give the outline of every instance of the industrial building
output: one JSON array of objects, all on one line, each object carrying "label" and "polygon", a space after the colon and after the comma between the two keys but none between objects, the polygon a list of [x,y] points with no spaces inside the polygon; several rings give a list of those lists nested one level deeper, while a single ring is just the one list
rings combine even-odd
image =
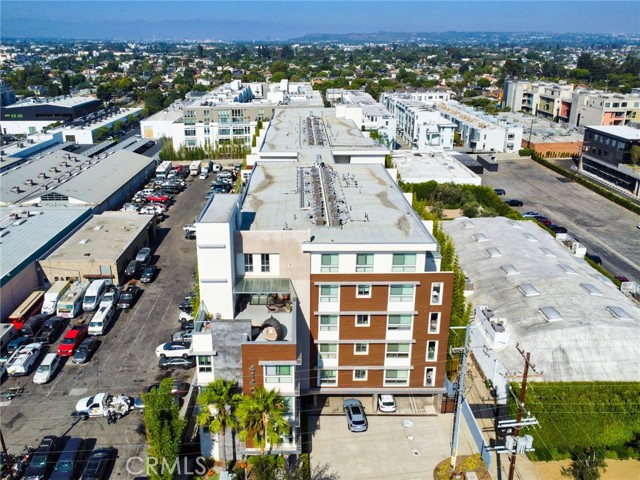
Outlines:
[{"label": "industrial building", "polygon": [[529,381],[573,382],[584,381],[637,382],[640,369],[640,358],[637,353],[637,340],[640,336],[640,306],[626,296],[607,278],[595,270],[583,259],[586,249],[566,234],[560,234],[555,238],[532,221],[515,221],[500,217],[490,218],[458,219],[444,223],[444,229],[454,243],[460,265],[468,278],[468,299],[475,307],[475,318],[471,326],[471,351],[485,378],[491,380],[500,403],[507,403],[507,384],[519,375],[523,366],[523,360],[515,345],[531,353],[531,359],[542,376],[530,376]]},{"label": "industrial building", "polygon": [[118,208],[142,185],[154,174],[155,164],[153,159],[125,150],[119,150],[106,157],[93,158],[60,150],[55,150],[33,158],[2,174],[2,185],[0,185],[0,206],[40,204],[44,206],[65,205],[85,205],[91,207],[95,213]]},{"label": "industrial building", "polygon": [[94,97],[82,96],[61,96],[59,97],[31,98],[25,99],[4,107],[1,114],[1,130],[3,135],[11,134],[30,134],[38,132],[53,124],[60,122],[69,122],[81,117],[92,114],[100,109],[102,102]]},{"label": "industrial building", "polygon": [[4,322],[7,318],[28,296],[33,290],[43,285],[44,277],[36,261],[53,249],[72,232],[91,217],[91,208],[78,207],[55,208],[37,207],[39,208],[4,207],[0,208],[0,249],[2,253],[2,259],[0,263],[0,320]]},{"label": "industrial building", "polygon": [[73,279],[95,279],[102,278],[112,280],[114,284],[124,284],[124,271],[129,261],[133,259],[141,248],[150,246],[155,237],[156,216],[117,211],[119,212],[106,212],[93,217],[55,250],[39,261],[40,266],[50,282]]},{"label": "industrial building", "polygon": [[511,124],[519,126],[523,130],[522,139],[522,148],[527,147],[534,148],[538,154],[545,156],[578,155],[582,151],[584,128],[571,126],[565,123],[561,124],[557,123],[538,117],[522,113],[501,112],[497,116],[498,120],[503,120]]}]

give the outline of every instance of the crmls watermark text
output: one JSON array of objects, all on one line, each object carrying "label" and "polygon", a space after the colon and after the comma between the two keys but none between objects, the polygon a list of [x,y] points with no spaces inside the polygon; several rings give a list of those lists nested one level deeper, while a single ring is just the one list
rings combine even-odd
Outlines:
[{"label": "crmls watermark text", "polygon": [[148,475],[151,473],[158,474],[162,474],[166,473],[182,475],[202,475],[206,474],[208,470],[205,457],[197,457],[193,460],[184,457],[178,458],[171,462],[165,458],[147,457],[135,457],[129,457],[126,461],[126,470],[128,474],[135,476]]}]

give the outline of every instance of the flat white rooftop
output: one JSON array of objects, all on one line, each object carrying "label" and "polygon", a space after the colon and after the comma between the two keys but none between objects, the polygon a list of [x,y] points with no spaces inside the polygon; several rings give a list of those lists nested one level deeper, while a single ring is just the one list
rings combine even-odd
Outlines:
[{"label": "flat white rooftop", "polygon": [[618,137],[623,138],[627,140],[640,140],[640,129],[633,128],[628,126],[588,126],[589,129],[595,131],[603,133],[609,135],[614,135]]},{"label": "flat white rooftop", "polygon": [[337,164],[323,166],[305,165],[283,162],[265,162],[256,164],[241,209],[243,218],[242,229],[251,231],[256,230],[276,231],[289,230],[309,230],[314,243],[373,244],[420,244],[427,250],[436,249],[436,242],[383,166],[372,164]]},{"label": "flat white rooftop", "polygon": [[46,105],[68,107],[72,107],[84,104],[86,103],[98,101],[98,99],[94,97],[84,96],[61,96],[57,97],[45,97],[33,98],[33,97],[21,100],[11,105],[2,108],[9,109],[20,108],[20,107],[40,105]]},{"label": "flat white rooftop", "polygon": [[584,137],[584,128],[580,127],[570,126],[566,124],[559,124],[540,117],[536,117],[518,112],[513,113],[509,112],[501,112],[496,117],[498,122],[503,121],[523,129],[523,139],[528,139],[531,132],[531,139],[532,143],[553,143],[576,142],[582,142]]},{"label": "flat white rooftop", "polygon": [[393,161],[403,181],[413,183],[420,183],[434,180],[439,183],[447,183],[481,185],[481,177],[474,173],[458,161],[450,154],[443,151],[434,150],[430,151],[402,150],[397,150],[393,152]]},{"label": "flat white rooftop", "polygon": [[640,336],[640,307],[618,290],[614,284],[587,264],[585,260],[575,257],[553,237],[531,221],[513,221],[501,217],[465,219],[443,222],[445,232],[452,238],[462,268],[475,287],[475,292],[467,299],[475,305],[487,305],[497,317],[506,319],[506,332],[509,336],[508,345],[494,347],[496,357],[512,373],[521,372],[523,361],[515,346],[531,352],[536,368],[544,373],[542,381],[637,381],[640,370],[640,356],[638,352],[638,340]]}]

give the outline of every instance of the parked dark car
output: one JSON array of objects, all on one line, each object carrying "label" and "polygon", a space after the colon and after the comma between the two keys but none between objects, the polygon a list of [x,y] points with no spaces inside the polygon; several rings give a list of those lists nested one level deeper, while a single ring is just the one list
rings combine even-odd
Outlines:
[{"label": "parked dark car", "polygon": [[620,282],[622,283],[631,281],[626,276],[622,275],[616,275],[614,278]]},{"label": "parked dark car", "polygon": [[35,338],[39,333],[45,321],[52,317],[50,314],[45,314],[41,313],[31,317],[25,321],[20,330],[23,335],[28,338]]},{"label": "parked dark car", "polygon": [[54,468],[49,480],[72,480],[75,478],[85,454],[84,445],[84,439],[77,437],[71,437],[66,443]]},{"label": "parked dark car", "polygon": [[[189,385],[185,383],[178,380],[174,380],[172,385],[171,394],[174,395],[174,398],[176,405],[180,406],[180,399],[184,397],[187,393],[189,389]],[[138,409],[144,409],[145,405],[141,394],[134,400],[134,407]],[[145,393],[148,394],[153,390],[159,388],[159,383],[155,383],[145,388]]]},{"label": "parked dark car", "polygon": [[172,341],[186,341],[191,342],[193,337],[193,329],[188,329],[186,330],[182,330],[174,332],[171,337]]},{"label": "parked dark car", "polygon": [[143,270],[140,280],[143,283],[149,283],[153,281],[157,272],[157,267],[154,265],[147,265]]},{"label": "parked dark car", "polygon": [[92,336],[83,340],[81,344],[77,348],[72,359],[72,363],[77,364],[83,364],[89,361],[99,346],[100,342]]},{"label": "parked dark car", "polygon": [[181,322],[181,330],[184,331],[193,330],[194,326],[194,319],[188,319],[190,320],[185,320]]},{"label": "parked dark car", "polygon": [[129,286],[129,288],[121,293],[117,305],[118,308],[124,309],[128,309],[132,307],[135,303],[137,299],[140,294],[141,290],[138,286]]},{"label": "parked dark car", "polygon": [[494,189],[494,191],[497,195],[502,196],[506,194],[505,190],[500,188],[498,188]]},{"label": "parked dark car", "polygon": [[540,216],[542,217],[534,217],[536,221],[545,226],[546,227],[548,227],[553,224],[548,218],[544,217]]},{"label": "parked dark car", "polygon": [[184,299],[178,306],[180,310],[187,313],[191,313],[193,309],[193,307],[190,299]]},{"label": "parked dark car", "polygon": [[566,228],[555,224],[552,224],[547,227],[551,230],[551,231],[557,234],[560,233],[567,233],[568,231]]},{"label": "parked dark car", "polygon": [[588,253],[586,253],[584,257],[590,260],[594,263],[600,265],[602,264],[602,260],[600,256]]},{"label": "parked dark car", "polygon": [[106,473],[110,462],[116,458],[117,454],[117,450],[114,448],[101,448],[103,449],[94,450],[87,459],[86,464],[81,477],[81,480],[101,480],[106,478]]},{"label": "parked dark car", "polygon": [[6,350],[8,355],[11,355],[17,350],[21,347],[29,343],[30,343],[30,339],[26,337],[22,336],[20,336],[11,340],[7,345],[7,346]]},{"label": "parked dark car", "polygon": [[58,452],[59,437],[52,435],[46,435],[41,441],[31,459],[28,467],[24,475],[25,480],[41,480],[49,478],[50,473],[56,461],[59,451]]},{"label": "parked dark car", "polygon": [[162,357],[159,359],[158,366],[162,369],[181,368],[186,370],[195,367],[195,357]]},{"label": "parked dark car", "polygon": [[512,199],[505,201],[506,204],[513,207],[520,207],[524,205],[522,201],[515,199]]},{"label": "parked dark car", "polygon": [[134,276],[138,271],[140,267],[140,262],[136,260],[131,260],[125,269],[125,275],[130,276]]},{"label": "parked dark car", "polygon": [[36,337],[35,336],[35,341],[45,344],[49,344],[54,343],[57,338],[62,331],[64,327],[65,323],[65,319],[59,316],[55,316],[48,319],[44,322],[40,331]]}]

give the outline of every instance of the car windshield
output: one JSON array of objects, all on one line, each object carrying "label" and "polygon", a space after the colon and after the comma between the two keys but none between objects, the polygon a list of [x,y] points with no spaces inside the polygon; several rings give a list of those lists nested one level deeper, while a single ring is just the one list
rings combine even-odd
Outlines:
[{"label": "car windshield", "polygon": [[50,367],[47,365],[40,365],[37,370],[37,372],[44,373],[50,372],[49,371]]},{"label": "car windshield", "polygon": [[84,301],[86,303],[94,303],[96,299],[96,297],[94,296],[85,296]]},{"label": "car windshield", "polygon": [[98,327],[102,326],[102,322],[100,321],[93,321],[88,325],[91,327]]},{"label": "car windshield", "polygon": [[355,425],[363,425],[365,423],[364,420],[355,420],[355,419],[351,422]]},{"label": "car windshield", "polygon": [[36,467],[42,467],[46,466],[47,462],[47,457],[46,453],[42,452],[38,453],[35,453],[30,462],[30,465]]},{"label": "car windshield", "polygon": [[66,461],[64,462],[59,462],[56,464],[55,471],[62,472],[72,472],[73,470],[73,462],[71,461]]},{"label": "car windshield", "polygon": [[76,354],[78,354],[83,353],[87,351],[87,347],[82,345],[76,350]]},{"label": "car windshield", "polygon": [[75,338],[64,338],[61,343],[66,345],[70,345],[75,344],[76,340]]},{"label": "car windshield", "polygon": [[132,294],[128,293],[125,293],[121,295],[121,299],[126,301],[127,300],[131,300],[132,298]]}]

